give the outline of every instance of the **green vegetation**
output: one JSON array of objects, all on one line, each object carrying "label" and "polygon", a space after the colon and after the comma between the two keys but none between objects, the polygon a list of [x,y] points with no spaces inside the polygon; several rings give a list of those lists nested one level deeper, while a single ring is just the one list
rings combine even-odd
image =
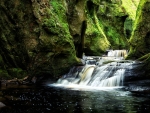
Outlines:
[{"label": "green vegetation", "polygon": [[[133,30],[133,32],[132,33],[136,32],[135,31],[135,28],[136,30],[138,26],[139,28],[138,24],[140,24],[142,20],[142,9],[144,5],[146,2],[146,0],[141,0],[138,7],[136,15],[136,19],[134,23]],[[131,34],[133,35],[132,36],[130,40],[131,41],[134,35],[135,34]]]},{"label": "green vegetation", "polygon": [[63,5],[62,0],[52,0],[50,1],[51,7],[49,10],[47,7],[47,10],[49,17],[46,17],[43,22],[43,27],[49,32],[53,34],[57,34],[60,37],[71,38],[69,31],[69,27],[67,21],[66,14],[66,10],[64,6]]},{"label": "green vegetation", "polygon": [[8,74],[9,73],[5,70],[0,69],[0,77],[1,81],[3,79],[11,79],[12,77]]},{"label": "green vegetation", "polygon": [[[81,62],[76,56],[80,51],[81,47],[80,46],[82,42],[84,46],[84,51],[86,55],[101,55],[108,49],[128,49],[128,40],[131,45],[130,52],[129,56],[137,58],[149,53],[150,51],[150,43],[148,40],[149,36],[148,31],[150,25],[149,22],[150,19],[149,14],[149,8],[150,6],[148,0],[141,0],[138,8],[137,15],[136,12],[139,0],[65,0],[47,0],[31,1],[10,0],[8,1],[1,1],[0,10],[1,15],[0,20],[0,34],[1,38],[0,43],[1,47],[0,66],[0,77],[4,76],[7,78],[16,77],[18,78],[26,76],[25,70],[34,76],[44,73],[48,72],[48,75],[53,76],[58,76],[62,74],[68,70],[71,66]],[[133,28],[134,19],[136,21]],[[83,40],[85,36],[85,45]],[[142,58],[150,59],[145,57]],[[133,36],[130,38],[131,34]],[[86,30],[86,33],[83,32]]]},{"label": "green vegetation", "polygon": [[[47,47],[52,50],[53,53],[54,51],[54,55],[63,53],[64,54],[72,54],[73,51],[68,51],[71,49],[69,48],[73,48],[72,50],[74,49],[73,40],[71,35],[70,35],[68,22],[67,21],[66,11],[66,7],[64,7],[63,0],[51,0],[50,3],[50,8],[47,8],[48,16],[47,18],[46,16],[44,20],[43,18],[43,23],[42,25],[46,32],[43,31],[44,35],[41,36],[41,40],[42,40],[44,44],[43,46],[46,47]],[[46,46],[45,45],[46,43]],[[67,46],[64,46],[65,45]],[[42,48],[43,50],[43,47]],[[68,52],[70,53],[67,53]],[[75,52],[74,53],[75,55]]]},{"label": "green vegetation", "polygon": [[97,17],[95,9],[94,10],[94,17],[96,25],[100,33],[103,35],[105,43],[109,45],[109,41],[108,41],[106,36],[100,25],[101,25],[99,22],[98,18]]},{"label": "green vegetation", "polygon": [[20,68],[12,68],[8,70],[7,71],[10,76],[11,74],[11,78],[16,78],[21,79],[27,76],[27,75],[26,71],[25,71]]},{"label": "green vegetation", "polygon": [[124,40],[122,39],[124,38],[120,38],[124,36],[122,36],[117,32],[115,28],[110,26],[107,31],[106,33],[109,38],[109,40],[111,44],[111,48],[116,49],[127,48],[127,42],[126,44]]},{"label": "green vegetation", "polygon": [[[122,0],[122,8],[123,6],[125,10],[129,16],[129,18],[132,18],[130,19],[135,20],[137,7],[134,3],[133,0]],[[138,4],[138,2],[135,3]]]},{"label": "green vegetation", "polygon": [[27,74],[26,70],[22,70],[21,68],[11,68],[9,69],[0,69],[0,79],[9,79],[16,78],[21,79],[27,76]]},{"label": "green vegetation", "polygon": [[100,25],[100,22],[98,18],[97,17],[95,10],[95,8],[93,8],[93,10],[87,12],[87,28],[85,36],[85,53],[91,55],[100,55],[108,49],[110,45],[109,46],[109,41],[108,41],[106,36],[105,35],[105,34],[102,29]]},{"label": "green vegetation", "polygon": [[122,6],[127,14],[128,16],[129,17],[125,20],[124,25],[125,34],[128,41],[129,38],[130,40],[130,38],[132,34],[133,28],[134,30],[134,25],[135,21],[137,8],[140,0],[133,0],[135,1],[131,0],[122,0]]},{"label": "green vegetation", "polygon": [[121,5],[121,2],[119,1],[103,1],[102,3],[101,1],[98,9],[97,12],[97,17],[99,21],[99,25],[100,25],[102,30],[105,35],[106,38],[107,36],[107,41],[108,39],[111,45],[111,49],[127,49],[128,47],[128,41],[126,37],[126,35],[124,29],[124,23],[126,19],[127,15],[127,13]]},{"label": "green vegetation", "polygon": [[[146,43],[148,43],[145,38],[146,38],[146,34],[150,31],[146,31],[149,29],[149,20],[147,19],[149,16],[149,14],[144,12],[147,11],[144,9],[148,8],[149,10],[149,5],[148,7],[149,3],[148,4],[146,0],[141,0],[138,7],[136,17],[133,28],[133,30],[130,40],[129,40],[131,45],[130,48],[129,54],[127,58],[129,59],[130,58],[136,58],[136,59],[144,55],[145,53],[146,55],[149,51],[149,50]],[[142,26],[145,24],[145,27]]]},{"label": "green vegetation", "polygon": [[[47,14],[42,21],[42,27],[43,29],[42,34],[40,37],[41,42],[40,49],[42,51],[42,55],[40,52],[39,56],[40,55],[38,59],[41,59],[41,61],[37,60],[38,66],[37,68],[41,68],[44,70],[50,70],[50,72],[48,73],[54,74],[52,75],[56,77],[59,76],[62,74],[66,73],[66,72],[70,67],[71,66],[80,62],[78,58],[76,56],[75,45],[74,47],[73,39],[70,33],[69,28],[66,12],[67,12],[67,7],[64,2],[63,0],[51,0],[49,1],[50,5],[51,6],[46,9]],[[42,58],[42,56],[46,56],[46,58]],[[32,68],[35,70],[36,68]],[[40,73],[36,73],[39,74],[40,76]],[[44,69],[43,67],[44,67],[46,68]],[[46,62],[43,62],[44,61]]]},{"label": "green vegetation", "polygon": [[149,62],[150,60],[150,53],[147,54],[137,59],[138,61]]}]

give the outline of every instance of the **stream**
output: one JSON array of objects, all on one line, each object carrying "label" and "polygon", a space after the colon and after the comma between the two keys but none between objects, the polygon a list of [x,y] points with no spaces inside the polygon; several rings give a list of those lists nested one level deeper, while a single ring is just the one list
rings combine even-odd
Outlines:
[{"label": "stream", "polygon": [[25,87],[10,87],[6,89],[1,89],[1,94],[0,101],[4,103],[7,106],[0,109],[0,113],[141,113],[145,112],[146,113],[150,113],[150,94],[148,93],[136,93],[128,91],[123,88],[117,89],[119,88],[113,89],[104,89],[98,90],[88,89],[77,89],[79,88],[74,89],[55,87],[49,87],[45,86],[41,87],[33,87],[27,86]]},{"label": "stream", "polygon": [[[84,56],[83,61],[86,64],[83,66],[78,66],[72,67],[68,73],[64,75],[55,83],[46,82],[46,83],[40,86],[34,85],[19,85],[21,86],[12,85],[5,87],[0,87],[0,113],[150,113],[150,80],[142,80],[132,81],[132,78],[138,76],[138,73],[135,73],[135,69],[142,63],[134,61],[127,60],[129,61],[123,59],[124,55],[126,54],[125,51],[110,51],[111,53],[108,52],[107,56],[99,57],[94,56],[92,57]],[[5,104],[5,107],[1,107],[1,104]]]}]

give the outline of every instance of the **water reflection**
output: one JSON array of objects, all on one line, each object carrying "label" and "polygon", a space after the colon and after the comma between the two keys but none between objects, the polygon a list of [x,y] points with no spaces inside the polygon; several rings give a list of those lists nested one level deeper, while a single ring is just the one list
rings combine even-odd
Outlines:
[{"label": "water reflection", "polygon": [[58,87],[49,86],[43,87],[28,87],[24,88],[14,87],[9,88],[0,90],[0,101],[4,103],[6,107],[0,109],[0,113],[35,113],[33,112],[40,113],[139,113],[143,112],[148,113],[150,112],[150,95],[148,94],[136,93],[132,93],[128,91],[124,90],[124,88],[122,88],[99,90],[93,89],[95,90],[74,89]]}]

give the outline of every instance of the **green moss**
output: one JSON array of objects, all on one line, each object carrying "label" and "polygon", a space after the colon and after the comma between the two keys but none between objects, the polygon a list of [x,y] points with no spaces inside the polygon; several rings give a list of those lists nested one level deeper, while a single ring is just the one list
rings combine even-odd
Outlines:
[{"label": "green moss", "polygon": [[92,55],[100,55],[110,47],[108,46],[110,46],[108,41],[104,33],[101,28],[100,23],[99,25],[99,21],[96,16],[95,14],[94,18],[95,17],[94,19],[93,16],[88,15],[87,16],[87,28],[85,38],[85,54]]},{"label": "green moss", "polygon": [[[131,19],[135,20],[136,13],[137,7],[137,5],[136,7],[132,0],[122,0],[122,7],[124,7],[130,18],[133,18]],[[138,2],[137,1],[137,3],[138,3]]]},{"label": "green moss", "polygon": [[27,77],[27,75],[26,71],[25,71],[20,68],[12,68],[7,70],[9,74],[10,76],[11,74],[11,78],[16,78],[21,79],[25,77],[26,75]]},{"label": "green moss", "polygon": [[93,3],[97,5],[99,5],[100,1],[98,0],[92,0]]},{"label": "green moss", "polygon": [[77,56],[76,58],[76,53],[74,44],[73,43],[73,39],[70,33],[69,28],[67,17],[66,13],[69,6],[67,7],[64,2],[66,1],[62,0],[50,0],[49,3],[50,3],[50,7],[47,7],[46,11],[47,15],[46,17],[45,15],[43,20],[42,18],[42,27],[41,34],[39,38],[41,43],[40,44],[40,53],[36,55],[35,56],[36,61],[35,62],[31,67],[33,71],[34,74],[32,75],[40,75],[43,73],[50,75],[54,77],[59,76],[65,72],[70,68],[70,66],[77,64],[79,62]]},{"label": "green moss", "polygon": [[66,14],[66,10],[64,6],[63,7],[63,3],[62,0],[52,0],[50,1],[51,7],[50,9],[47,9],[47,11],[49,15],[49,17],[44,19],[43,22],[43,26],[46,30],[47,31],[50,33],[56,34],[60,37],[72,38],[71,37],[69,31],[69,27],[67,21],[66,15],[64,14]]},{"label": "green moss", "polygon": [[102,30],[104,35],[105,33],[105,36],[110,43],[111,44],[111,48],[114,49],[127,49],[128,47],[128,41],[126,37],[125,38],[124,25],[124,21],[125,21],[128,14],[127,13],[123,7],[121,5],[121,1],[113,0],[115,1],[101,1],[98,9],[96,13],[100,28],[101,28],[101,32]]},{"label": "green moss", "polygon": [[16,78],[21,79],[25,77],[26,75],[27,77],[27,73],[26,70],[22,70],[21,68],[11,68],[9,69],[3,69],[5,70],[0,69],[0,79],[11,79]]},{"label": "green moss", "polygon": [[[136,19],[134,23],[133,30],[132,34],[133,32],[134,34],[135,30],[135,28],[136,30],[139,24],[140,22],[141,24],[142,18],[142,9],[144,5],[146,2],[145,0],[141,0],[138,7],[136,15]],[[132,36],[130,40],[131,41],[134,35],[133,33],[132,35]]]},{"label": "green moss", "polygon": [[105,43],[109,45],[109,41],[108,41],[106,36],[100,25],[101,25],[99,22],[98,18],[97,17],[95,9],[94,10],[94,17],[96,25],[99,31],[103,36],[105,41]]},{"label": "green moss", "polygon": [[8,73],[6,70],[4,70],[0,69],[0,79],[11,79],[12,78]]},{"label": "green moss", "polygon": [[116,29],[114,27],[110,26],[107,30],[108,31],[105,31],[107,35],[109,38],[110,43],[112,44],[111,48],[114,49],[123,49],[127,48],[127,46],[125,42],[127,42],[123,40],[124,38],[122,37],[125,37],[119,34],[121,33],[118,33]]},{"label": "green moss", "polygon": [[123,8],[121,7],[117,4],[112,4],[107,6],[109,7],[109,12],[111,12],[111,15],[115,16],[119,16],[120,17],[125,15],[127,13],[123,11],[125,10],[121,9]]},{"label": "green moss", "polygon": [[138,7],[136,17],[133,28],[133,30],[130,40],[129,39],[130,44],[131,44],[129,53],[127,58],[137,58],[143,56],[143,55],[148,53],[149,51],[149,50],[146,44],[147,41],[145,41],[146,35],[148,31],[149,27],[148,24],[149,26],[149,20],[146,18],[149,18],[149,15],[146,11],[145,13],[147,6],[149,9],[149,2],[148,4],[146,0],[141,0]]},{"label": "green moss", "polygon": [[125,35],[128,41],[130,39],[132,31],[133,31],[133,25],[134,21],[129,17],[127,17],[124,23],[124,29]]},{"label": "green moss", "polygon": [[[54,54],[58,53],[60,54],[64,52],[65,51],[63,47],[63,45],[68,45],[65,48],[69,49],[72,48],[74,49],[73,40],[71,35],[70,34],[68,22],[67,23],[66,8],[64,6],[64,2],[61,0],[51,0],[50,3],[51,6],[50,9],[47,9],[49,16],[44,19],[42,25],[46,32],[43,31],[43,35],[40,38],[43,42],[44,43],[42,49],[45,47],[52,50],[54,53]],[[68,46],[71,45],[71,47]],[[45,45],[46,43],[46,47]]]},{"label": "green moss", "polygon": [[139,61],[149,62],[150,58],[150,53],[147,54],[137,59]]},{"label": "green moss", "polygon": [[119,38],[118,40],[119,35],[115,30],[113,27],[109,27],[108,30],[107,34],[109,38],[110,37],[111,37],[110,40],[111,43],[114,47],[116,44],[116,47],[119,43]]}]

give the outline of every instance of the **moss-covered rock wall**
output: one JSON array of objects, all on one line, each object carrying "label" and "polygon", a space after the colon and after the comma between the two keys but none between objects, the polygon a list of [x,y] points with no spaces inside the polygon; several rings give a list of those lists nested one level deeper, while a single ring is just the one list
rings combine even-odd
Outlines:
[{"label": "moss-covered rock wall", "polygon": [[140,0],[140,2],[136,13],[136,17],[134,25],[132,34],[129,43],[130,41],[130,49],[129,54],[127,58],[127,59],[131,59],[143,61],[143,65],[142,70],[144,70],[145,73],[143,73],[143,77],[145,77],[150,78],[150,73],[149,75],[150,71],[150,38],[149,40],[150,36],[150,1],[148,0]]},{"label": "moss-covered rock wall", "polygon": [[83,50],[84,52],[84,37],[87,26],[86,16],[85,12],[85,8],[86,0],[66,0],[68,5],[67,15],[69,27],[70,33],[73,38],[74,42],[75,50],[76,48],[76,53],[77,57],[82,58]]},{"label": "moss-covered rock wall", "polygon": [[149,40],[150,32],[149,28],[150,30],[150,21],[149,17],[150,19],[149,13],[150,15],[150,2],[147,0],[141,0],[139,5],[138,8],[136,16],[136,18],[135,22],[134,27],[131,38],[130,39],[130,51],[128,57],[128,58],[132,58],[136,59],[141,57],[146,54],[150,52],[150,45]]},{"label": "moss-covered rock wall", "polygon": [[80,62],[76,55],[73,38],[70,33],[69,28],[67,14],[69,5],[66,1],[62,0],[24,0],[26,1],[18,0],[10,0],[8,1],[0,1],[0,15],[1,13],[0,20],[0,77],[3,78],[8,79],[16,77],[21,77],[29,75],[36,76],[48,76],[55,77],[59,76],[67,71],[71,66]]},{"label": "moss-covered rock wall", "polygon": [[0,1],[0,64],[0,75],[1,79],[9,79],[17,77],[17,78],[21,78],[28,75],[32,77],[33,76],[39,76],[39,78],[45,77],[52,77],[56,78],[67,72],[71,66],[81,63],[79,58],[82,58],[83,51],[87,55],[101,55],[108,49],[128,49],[128,40],[131,35],[132,27],[135,17],[135,11],[138,5],[139,0],[76,0],[28,0],[24,1],[18,0],[11,0],[7,1]]},{"label": "moss-covered rock wall", "polygon": [[105,51],[108,49],[129,49],[129,45],[128,41],[131,35],[131,33],[133,29],[132,27],[134,22],[137,8],[139,1],[140,0],[87,0],[86,6],[87,22],[87,28],[85,38],[85,54],[90,55],[100,55]]},{"label": "moss-covered rock wall", "polygon": [[86,55],[101,55],[103,53],[109,48],[110,44],[107,38],[100,25],[96,10],[97,6],[93,1],[87,1],[86,5],[86,9],[87,23],[87,27],[85,37],[85,44],[84,51]]},{"label": "moss-covered rock wall", "polygon": [[105,0],[101,1],[100,6],[99,6],[97,11],[101,26],[107,37],[111,44],[111,49],[121,49],[125,48],[124,49],[128,47],[128,43],[125,36],[124,29],[124,23],[127,17],[128,17],[128,13],[126,11],[122,6],[122,2],[120,1],[103,1]]}]

